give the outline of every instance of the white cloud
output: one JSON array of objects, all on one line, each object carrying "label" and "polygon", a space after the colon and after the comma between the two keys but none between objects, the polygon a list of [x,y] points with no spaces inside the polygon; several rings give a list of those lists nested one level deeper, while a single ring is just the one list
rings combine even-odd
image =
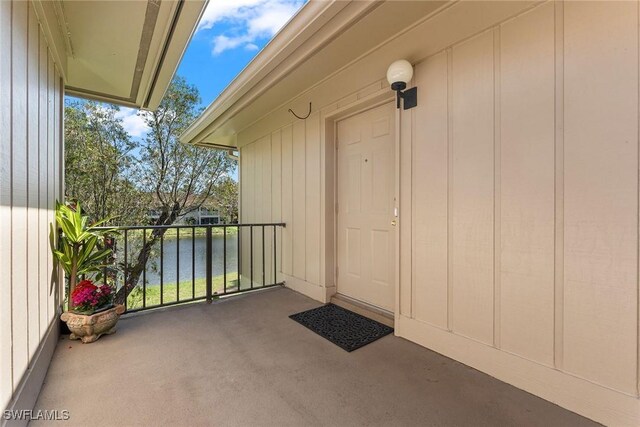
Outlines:
[{"label": "white cloud", "polygon": [[[208,5],[198,26],[198,31],[207,30],[213,30],[214,34],[212,41],[212,52],[215,56],[227,50],[243,47],[249,50],[256,50],[258,47],[255,41],[272,37],[281,29],[303,4],[305,0],[211,0]],[[225,23],[225,32],[215,34],[216,26],[220,23]]]},{"label": "white cloud", "polygon": [[198,30],[206,29],[210,29],[217,23],[223,20],[237,17],[240,10],[253,8],[260,5],[265,0],[214,0],[209,2],[198,25]]},{"label": "white cloud", "polygon": [[247,37],[228,37],[224,35],[217,35],[213,40],[213,46],[212,53],[215,55],[219,54],[226,50],[235,48],[241,45],[250,41]]},{"label": "white cloud", "polygon": [[149,130],[148,126],[144,123],[144,118],[141,114],[145,113],[138,114],[138,110],[132,108],[120,107],[120,111],[117,112],[115,116],[122,119],[124,129],[133,137],[144,137]]}]

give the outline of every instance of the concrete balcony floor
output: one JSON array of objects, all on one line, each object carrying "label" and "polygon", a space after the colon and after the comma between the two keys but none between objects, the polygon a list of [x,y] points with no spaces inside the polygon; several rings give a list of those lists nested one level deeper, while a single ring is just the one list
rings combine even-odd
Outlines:
[{"label": "concrete balcony floor", "polygon": [[60,424],[85,426],[90,425],[243,425],[309,425],[506,426],[581,426],[595,423],[473,369],[398,337],[387,336],[350,354],[288,318],[291,314],[318,306],[317,302],[288,289],[275,288],[230,298],[211,304],[195,304],[136,315],[121,320],[118,332],[87,346],[63,337],[58,345],[35,409],[69,409],[71,419]]}]

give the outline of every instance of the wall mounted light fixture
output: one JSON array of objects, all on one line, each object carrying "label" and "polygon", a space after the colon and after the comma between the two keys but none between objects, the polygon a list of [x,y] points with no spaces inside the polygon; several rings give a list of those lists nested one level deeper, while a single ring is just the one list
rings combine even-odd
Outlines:
[{"label": "wall mounted light fixture", "polygon": [[391,89],[397,92],[397,108],[400,108],[401,99],[404,99],[404,109],[406,110],[415,107],[417,104],[417,87],[406,89],[408,83],[410,82],[413,75],[413,66],[406,60],[402,59],[394,62],[390,65],[387,71],[387,79],[391,87]]}]

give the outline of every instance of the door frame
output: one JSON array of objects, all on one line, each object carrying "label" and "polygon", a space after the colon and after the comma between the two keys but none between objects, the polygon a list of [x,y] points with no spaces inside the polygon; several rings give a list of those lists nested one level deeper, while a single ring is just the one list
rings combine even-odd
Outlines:
[{"label": "door frame", "polygon": [[[338,252],[337,243],[337,217],[336,208],[338,200],[338,175],[336,138],[337,140],[337,122],[385,104],[395,102],[395,94],[386,87],[345,106],[324,114],[322,127],[325,150],[324,154],[325,168],[325,243],[325,278],[327,288],[331,288],[331,294],[327,294],[327,299],[338,292],[337,281]],[[395,291],[394,312],[393,314],[396,318],[399,313],[400,255],[400,186],[400,112],[396,108],[395,121],[395,135],[394,139],[395,151],[395,203],[398,213],[395,237],[395,262],[394,287]]]}]

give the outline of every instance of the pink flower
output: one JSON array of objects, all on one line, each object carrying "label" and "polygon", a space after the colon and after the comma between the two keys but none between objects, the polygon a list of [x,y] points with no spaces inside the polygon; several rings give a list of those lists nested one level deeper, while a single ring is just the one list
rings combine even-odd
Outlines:
[{"label": "pink flower", "polygon": [[111,287],[105,284],[104,284],[99,287],[93,284],[93,282],[89,280],[82,280],[75,288],[71,295],[71,301],[75,309],[82,311],[92,311],[99,307],[109,304],[111,302],[113,294]]}]

